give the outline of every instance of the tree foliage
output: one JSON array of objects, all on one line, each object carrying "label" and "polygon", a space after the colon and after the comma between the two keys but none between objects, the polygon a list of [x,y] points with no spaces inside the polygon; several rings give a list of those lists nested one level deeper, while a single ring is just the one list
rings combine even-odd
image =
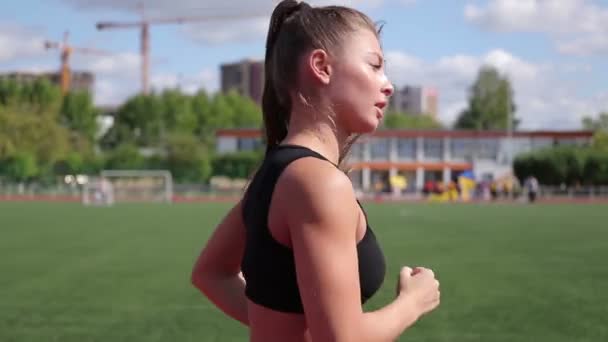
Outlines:
[{"label": "tree foliage", "polygon": [[524,179],[532,174],[538,179],[541,184],[552,185],[559,185],[563,184],[570,185],[582,184],[591,185],[608,185],[608,154],[603,151],[590,147],[586,148],[576,147],[554,147],[518,156],[514,162],[514,169],[515,173],[519,179]]},{"label": "tree foliage", "polygon": [[515,130],[520,121],[513,115],[516,110],[516,106],[513,100],[514,95],[508,78],[501,76],[498,71],[492,67],[486,66],[481,68],[475,81],[469,90],[468,108],[461,112],[455,123],[455,128],[462,129],[485,130],[504,130],[508,128],[509,117],[511,119],[512,128]]},{"label": "tree foliage", "polygon": [[587,116],[582,119],[582,125],[584,129],[590,130],[594,131],[593,142],[593,146],[598,149],[606,151],[608,154],[608,112],[602,112],[597,115],[597,118],[594,119],[593,117]]},{"label": "tree foliage", "polygon": [[404,113],[392,112],[388,112],[384,119],[384,127],[392,129],[439,129],[443,127],[436,119],[430,115],[411,115]]}]

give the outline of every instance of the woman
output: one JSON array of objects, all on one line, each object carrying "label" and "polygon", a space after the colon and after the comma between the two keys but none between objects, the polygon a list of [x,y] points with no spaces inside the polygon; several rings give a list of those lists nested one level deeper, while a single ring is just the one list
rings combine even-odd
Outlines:
[{"label": "woman", "polygon": [[373,132],[378,126],[393,89],[384,73],[382,52],[374,23],[362,13],[346,7],[312,7],[302,2],[286,0],[279,3],[272,14],[266,45],[263,109],[267,147],[264,160],[241,199],[218,226],[196,262],[192,275],[192,282],[222,311],[250,327],[250,341],[278,342],[289,341],[393,341],[419,318],[439,305],[439,284],[430,269],[403,267],[399,275],[396,300],[374,312],[364,312],[361,305],[380,288],[385,275],[385,260],[347,175],[338,168],[355,136]]}]

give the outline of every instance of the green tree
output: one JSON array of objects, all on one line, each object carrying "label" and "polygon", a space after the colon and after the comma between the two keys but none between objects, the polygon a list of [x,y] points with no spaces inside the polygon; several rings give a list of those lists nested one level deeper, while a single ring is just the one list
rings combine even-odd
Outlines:
[{"label": "green tree", "polygon": [[405,113],[389,112],[384,119],[384,127],[392,129],[438,129],[442,128],[441,123],[436,120],[430,115],[410,115]]},{"label": "green tree", "polygon": [[48,115],[57,118],[62,99],[60,89],[52,84],[46,79],[41,78],[30,82],[19,82],[7,79],[0,81],[0,108],[5,107],[20,109],[19,108],[24,105],[29,113],[39,115]]},{"label": "green tree", "polygon": [[582,125],[584,129],[594,131],[593,142],[593,147],[597,148],[601,150],[608,151],[608,112],[603,112],[598,114],[597,118],[595,119],[589,116],[584,117],[582,120]]},{"label": "green tree", "polygon": [[10,180],[18,182],[27,182],[37,175],[39,171],[35,156],[33,154],[26,152],[19,152],[1,161],[0,162],[0,174],[3,174]]},{"label": "green tree", "polygon": [[195,182],[199,182],[206,181],[209,177],[211,173],[211,163],[207,152],[195,136],[181,133],[176,133],[169,136],[167,142],[167,151],[166,166],[171,172],[176,181]]},{"label": "green tree", "polygon": [[462,129],[487,130],[503,130],[508,128],[508,122],[510,117],[513,130],[519,125],[519,120],[513,117],[516,107],[513,101],[513,91],[508,78],[503,77],[499,74],[498,70],[492,67],[486,66],[480,69],[476,80],[469,90],[469,99],[468,107],[460,114],[455,123],[455,128]]},{"label": "green tree", "polygon": [[201,89],[197,93],[193,95],[191,102],[192,110],[197,120],[196,124],[196,128],[194,134],[205,144],[211,137],[211,130],[207,127],[210,120],[210,104],[211,100],[205,90]]},{"label": "green tree", "polygon": [[74,132],[79,134],[90,141],[94,141],[98,126],[97,121],[98,110],[95,108],[91,94],[85,91],[81,91],[77,92],[70,92],[64,97],[61,109],[61,123],[66,127]]},{"label": "green tree", "polygon": [[227,154],[218,155],[213,158],[212,163],[213,176],[225,176],[231,178],[249,178],[259,165],[263,157],[263,152],[261,151],[244,151]]},{"label": "green tree", "polygon": [[608,185],[608,152],[598,150],[594,150],[587,154],[583,167],[583,176],[585,183],[589,184],[598,185]]},{"label": "green tree", "polygon": [[130,98],[118,111],[116,120],[113,126],[102,139],[102,147],[107,148],[112,148],[123,143],[131,143],[141,147],[165,147],[169,135],[175,133],[195,134],[205,146],[211,147],[215,139],[215,131],[220,128],[255,127],[261,127],[262,117],[260,109],[253,101],[234,92],[226,94],[219,93],[210,98],[205,91],[200,91],[194,95],[185,95],[178,89],[164,91],[160,94],[140,95]]},{"label": "green tree", "polygon": [[145,159],[140,153],[138,149],[135,145],[127,143],[123,143],[113,150],[107,154],[105,167],[108,169],[124,170],[143,169],[145,164]]},{"label": "green tree", "polygon": [[558,146],[532,152],[517,157],[514,162],[514,169],[515,173],[519,179],[524,179],[530,175],[535,175],[542,184],[553,185],[574,185],[579,183],[593,185],[608,185],[608,153],[589,147],[585,148],[568,146]]},{"label": "green tree", "polygon": [[582,119],[582,124],[583,128],[587,130],[608,132],[608,112],[603,112],[598,114],[597,118],[595,120],[593,117],[587,116]]},{"label": "green tree", "polygon": [[129,99],[118,109],[114,124],[101,140],[102,146],[106,148],[113,148],[125,143],[140,146],[157,146],[162,142],[163,138],[166,134],[166,125],[163,119],[163,106],[160,97],[155,94],[138,95]]},{"label": "green tree", "polygon": [[604,131],[598,131],[594,133],[593,140],[593,147],[594,147],[605,152],[608,152],[608,132]]},{"label": "green tree", "polygon": [[24,152],[31,153],[39,163],[49,165],[58,159],[63,157],[69,151],[69,132],[66,128],[59,125],[52,115],[44,112],[38,112],[30,106],[24,105],[13,105],[0,108],[0,158],[4,158],[14,154]]},{"label": "green tree", "polygon": [[232,90],[224,96],[226,101],[232,109],[234,114],[232,118],[231,127],[238,128],[257,128],[261,126],[262,122],[262,117],[261,108],[249,97],[239,95],[236,91]]},{"label": "green tree", "polygon": [[163,119],[165,126],[166,132],[172,132],[195,133],[197,126],[197,117],[191,104],[191,97],[182,93],[178,89],[167,90],[162,93],[160,101],[163,103]]}]

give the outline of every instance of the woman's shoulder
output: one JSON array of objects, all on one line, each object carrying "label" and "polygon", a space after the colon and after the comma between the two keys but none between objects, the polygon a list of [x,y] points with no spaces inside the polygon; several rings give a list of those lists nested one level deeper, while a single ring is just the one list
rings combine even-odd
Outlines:
[{"label": "woman's shoulder", "polygon": [[286,168],[276,185],[276,190],[285,201],[282,206],[287,210],[294,209],[306,211],[322,213],[332,209],[336,205],[341,205],[348,209],[354,202],[356,205],[356,195],[349,177],[342,171],[328,161],[312,157],[306,157],[295,161]]},{"label": "woman's shoulder", "polygon": [[329,161],[313,157],[305,157],[292,162],[284,171],[280,180],[281,186],[289,187],[294,190],[306,191],[310,190],[316,193],[320,192],[326,192],[352,190],[352,182],[346,174]]}]

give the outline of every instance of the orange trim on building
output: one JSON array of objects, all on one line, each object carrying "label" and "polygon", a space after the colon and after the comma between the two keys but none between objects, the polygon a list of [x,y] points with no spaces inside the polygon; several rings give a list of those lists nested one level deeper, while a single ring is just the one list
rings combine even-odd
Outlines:
[{"label": "orange trim on building", "polygon": [[[505,131],[481,131],[459,130],[413,130],[383,129],[375,132],[367,137],[387,137],[410,138],[422,137],[425,138],[443,138],[447,137],[452,138],[504,138],[508,136]],[[550,131],[545,130],[541,131],[517,131],[513,132],[513,137],[562,138],[592,138],[593,132],[588,130],[566,131]],[[243,129],[221,129],[216,131],[216,136],[228,136],[242,138],[260,138],[262,135],[262,130],[254,128],[247,128]]]},{"label": "orange trim on building", "polygon": [[376,170],[385,171],[394,168],[401,171],[416,171],[419,167],[427,171],[441,171],[445,168],[451,169],[453,171],[463,171],[472,169],[472,164],[468,163],[446,162],[353,162],[351,166],[353,170],[358,170],[368,168],[371,170]]}]

